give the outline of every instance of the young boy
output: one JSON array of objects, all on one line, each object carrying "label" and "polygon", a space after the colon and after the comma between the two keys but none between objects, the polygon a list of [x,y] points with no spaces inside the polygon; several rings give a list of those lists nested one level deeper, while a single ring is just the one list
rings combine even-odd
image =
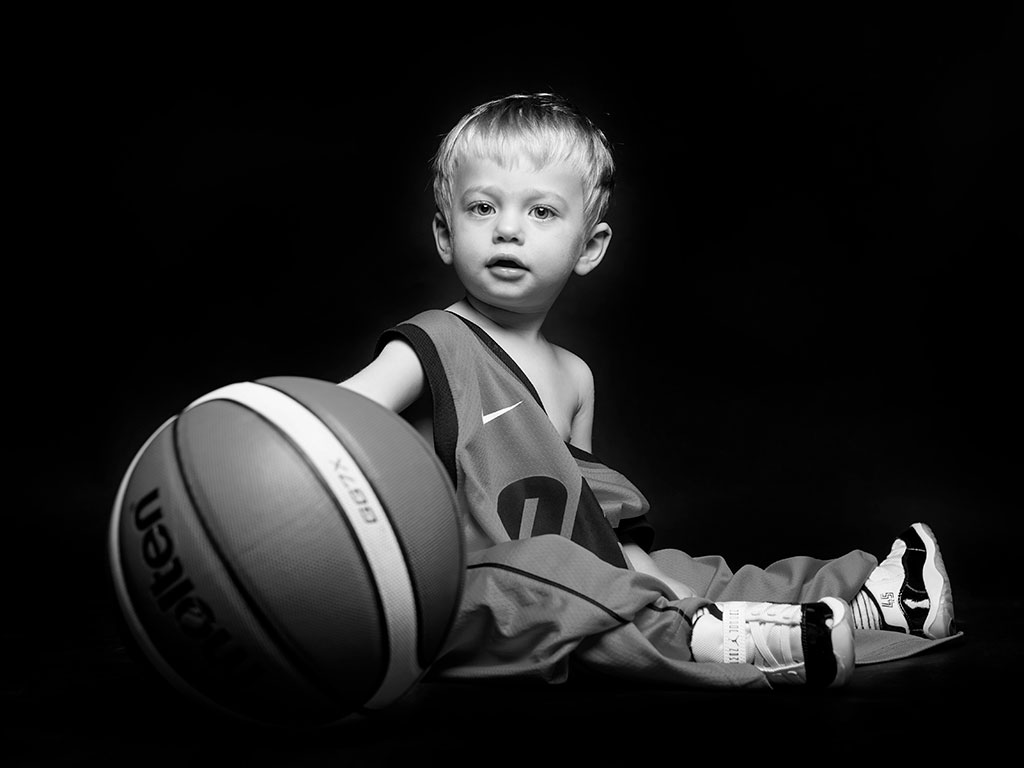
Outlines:
[{"label": "young boy", "polygon": [[[434,672],[451,678],[532,677],[558,682],[567,678],[570,661],[606,674],[685,685],[844,684],[854,670],[856,633],[897,630],[917,642],[951,635],[953,615],[949,584],[935,539],[928,527],[917,523],[900,537],[883,563],[860,551],[829,562],[797,556],[763,569],[746,566],[734,575],[722,561],[666,550],[652,553],[647,500],[626,478],[590,454],[594,404],[594,377],[584,360],[544,338],[544,321],[571,275],[586,276],[603,262],[613,233],[604,220],[613,186],[614,162],[605,135],[567,101],[553,94],[513,95],[483,104],[464,116],[443,140],[434,159],[436,213],[432,225],[437,251],[465,287],[465,296],[445,310],[428,310],[383,334],[374,361],[341,384],[415,420],[424,417],[425,431],[451,475],[464,521],[468,563],[462,608]],[[919,648],[913,644],[892,653],[902,656]]]}]

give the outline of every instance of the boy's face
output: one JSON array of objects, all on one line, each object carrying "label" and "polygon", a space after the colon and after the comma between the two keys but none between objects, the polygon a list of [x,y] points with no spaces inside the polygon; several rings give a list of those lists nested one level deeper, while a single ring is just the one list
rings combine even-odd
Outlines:
[{"label": "boy's face", "polygon": [[494,307],[517,312],[547,312],[573,272],[584,275],[599,263],[611,233],[606,223],[586,231],[584,187],[579,173],[564,163],[537,169],[526,157],[508,169],[488,159],[468,157],[462,161],[453,185],[453,205],[447,228],[439,216],[435,222],[435,235],[442,260],[453,266],[464,287],[474,298]]}]

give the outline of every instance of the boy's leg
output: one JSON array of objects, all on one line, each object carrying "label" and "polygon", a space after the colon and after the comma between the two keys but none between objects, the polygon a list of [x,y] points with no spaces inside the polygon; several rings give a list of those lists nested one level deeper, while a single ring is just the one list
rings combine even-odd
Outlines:
[{"label": "boy's leg", "polygon": [[896,538],[889,554],[869,576],[863,588],[853,601],[855,627],[866,629],[880,629],[896,631],[933,639],[945,638],[955,633],[953,604],[950,582],[936,538],[929,526],[923,523],[915,523]]},{"label": "boy's leg", "polygon": [[840,557],[826,560],[804,556],[797,556],[779,560],[764,568],[752,565],[744,565],[734,572],[721,556],[692,557],[679,550],[666,549],[653,552],[651,556],[661,569],[692,587],[697,593],[715,601],[755,601],[789,603],[808,603],[832,596],[848,602],[854,598],[878,563],[874,556],[859,550],[849,552]]},{"label": "boy's leg", "polygon": [[[838,598],[828,597],[814,603],[790,604],[767,602],[728,601],[713,603],[692,597],[667,606],[654,605],[638,614],[631,623],[583,641],[575,658],[609,675],[650,682],[736,686],[801,685],[820,688],[841,686],[849,680],[855,665],[854,633],[849,605]],[[678,640],[685,632],[689,639],[684,646]],[[671,619],[672,610],[679,610],[674,624]]]},{"label": "boy's leg", "polygon": [[[609,565],[579,546],[559,536],[544,536],[500,545],[470,556],[462,609],[434,673],[449,678],[535,677],[557,683],[567,677],[570,659],[608,675],[675,685],[765,686],[770,682],[842,684],[853,665],[851,634],[845,603],[786,606],[727,602],[715,607],[703,599],[670,600],[655,578]],[[722,650],[728,640],[743,642],[745,651],[738,656]],[[696,655],[690,650],[695,625],[700,637]]]},{"label": "boy's leg", "polygon": [[661,635],[672,648],[671,657],[679,661],[692,661],[689,651],[690,624],[678,606],[672,606],[660,583],[653,577],[610,565],[582,547],[556,534],[504,543],[469,555],[460,611],[435,669],[445,677],[474,678],[536,678],[561,683],[568,675],[570,656],[588,639],[629,626],[652,605],[645,627]]}]

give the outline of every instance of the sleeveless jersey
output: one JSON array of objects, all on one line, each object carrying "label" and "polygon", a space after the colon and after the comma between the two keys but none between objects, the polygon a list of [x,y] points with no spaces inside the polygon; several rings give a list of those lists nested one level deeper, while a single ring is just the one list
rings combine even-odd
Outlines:
[{"label": "sleeveless jersey", "polygon": [[434,447],[454,483],[470,553],[504,542],[555,533],[578,543],[611,565],[627,568],[618,540],[631,541],[650,551],[654,531],[645,519],[649,504],[633,483],[592,455],[565,442],[549,420],[537,391],[516,363],[481,327],[449,311],[428,310],[385,332],[378,341],[378,352],[390,339],[401,338],[411,345],[422,365],[431,402]]}]

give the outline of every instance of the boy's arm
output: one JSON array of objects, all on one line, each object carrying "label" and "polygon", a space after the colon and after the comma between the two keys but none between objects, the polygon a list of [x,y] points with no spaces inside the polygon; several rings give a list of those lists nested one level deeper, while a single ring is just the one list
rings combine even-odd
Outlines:
[{"label": "boy's arm", "polygon": [[396,412],[401,412],[416,400],[422,391],[425,381],[423,369],[418,357],[408,343],[398,338],[387,343],[372,362],[354,375],[343,381],[339,385],[363,395]]},{"label": "boy's arm", "polygon": [[569,441],[572,445],[589,453],[592,452],[592,434],[594,414],[594,380],[592,372],[587,364],[580,358],[573,355],[570,359],[572,366],[572,375],[577,391],[577,400],[578,404],[571,424]]}]

